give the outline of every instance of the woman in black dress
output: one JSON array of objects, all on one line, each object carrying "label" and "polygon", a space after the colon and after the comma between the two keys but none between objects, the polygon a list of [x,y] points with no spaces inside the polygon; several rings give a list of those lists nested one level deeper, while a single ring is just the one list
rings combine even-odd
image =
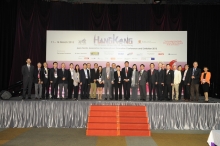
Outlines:
[{"label": "woman in black dress", "polygon": [[104,80],[102,80],[102,66],[99,66],[98,69],[96,78],[97,80],[96,79],[98,94],[98,100],[101,100],[102,99],[102,95],[104,84]]},{"label": "woman in black dress", "polygon": [[[115,81],[114,79],[115,85],[115,100],[119,100],[117,99],[121,100],[122,98],[122,82],[123,80],[121,74],[122,76],[122,72],[120,71],[120,67],[118,64],[116,67],[116,71],[114,73],[114,77]],[[119,92],[119,97],[118,94],[118,90]]]},{"label": "woman in black dress", "polygon": [[205,66],[203,70],[205,71],[201,74],[200,82],[201,81],[202,86],[205,98],[205,102],[208,102],[209,101],[208,96],[209,89],[210,83],[211,74],[212,73],[208,72],[208,68],[206,67]]}]

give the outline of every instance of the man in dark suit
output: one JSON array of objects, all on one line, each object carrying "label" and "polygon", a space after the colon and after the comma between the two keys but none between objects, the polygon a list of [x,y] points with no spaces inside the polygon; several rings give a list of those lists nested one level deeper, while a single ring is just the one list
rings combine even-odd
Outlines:
[{"label": "man in dark suit", "polygon": [[73,65],[74,67],[73,63],[70,63],[69,68],[67,71],[68,73],[68,99],[72,99],[73,91],[73,81],[74,73],[74,69]]},{"label": "man in dark suit", "polygon": [[50,68],[49,70],[47,62],[44,62],[43,65],[43,69],[42,70],[43,74],[43,78],[42,91],[42,98],[45,99],[49,99],[49,93],[50,79],[49,80]]},{"label": "man in dark suit", "polygon": [[191,78],[191,84],[190,88],[191,92],[191,101],[194,101],[194,96],[196,93],[196,97],[195,101],[198,101],[199,97],[199,86],[201,73],[201,69],[198,68],[198,62],[194,62],[193,64],[193,68],[191,68],[190,72],[192,73]]},{"label": "man in dark suit", "polygon": [[184,86],[184,81],[182,80],[183,78],[184,71],[182,70],[182,66],[180,65],[179,64],[178,69],[181,73],[181,81],[179,85],[179,95],[178,99],[181,100],[182,92],[182,90]]},{"label": "man in dark suit", "polygon": [[31,65],[31,60],[29,57],[26,61],[27,64],[22,66],[22,67],[21,71],[23,76],[23,95],[22,99],[25,99],[26,97],[26,91],[28,87],[28,99],[31,99],[31,92],[33,80],[34,68],[35,67]]},{"label": "man in dark suit", "polygon": [[122,70],[123,85],[124,95],[124,100],[129,100],[130,98],[130,94],[131,82],[132,72],[132,68],[129,67],[129,62],[127,61],[124,62],[125,66]]},{"label": "man in dark suit", "polygon": [[[67,99],[68,95],[67,88],[68,90],[68,72],[65,68],[65,63],[63,63],[61,64],[61,68],[62,69],[58,70],[58,79],[59,93],[59,98],[62,99]],[[62,95],[63,87],[64,89],[64,98]]]},{"label": "man in dark suit", "polygon": [[140,65],[139,78],[139,84],[140,96],[140,100],[142,100],[146,101],[146,84],[148,80],[147,70],[146,72],[145,69],[145,65],[143,64]]},{"label": "man in dark suit", "polygon": [[43,72],[41,66],[42,66],[40,62],[38,63],[37,64],[37,68],[35,68],[34,73],[34,77],[35,91],[35,99],[41,99],[42,97],[42,91],[43,77]]},{"label": "man in dark suit", "polygon": [[89,78],[89,71],[87,69],[87,65],[85,62],[83,65],[83,69],[80,70],[80,78],[81,92],[81,99],[86,99],[90,98],[86,95],[88,95],[87,91],[88,93]]},{"label": "man in dark suit", "polygon": [[[111,99],[114,100],[115,98],[115,86],[116,86],[114,82],[112,85],[111,91],[112,97]],[[114,63],[112,63],[112,68],[115,73],[117,69],[116,68],[116,64]]]},{"label": "man in dark suit", "polygon": [[189,68],[189,65],[187,64],[183,67],[185,67],[185,71],[183,73],[182,79],[183,83],[184,93],[184,97],[185,101],[189,101],[190,99],[190,90],[191,76],[192,74]]},{"label": "man in dark suit", "polygon": [[172,88],[174,81],[174,74],[173,70],[170,70],[170,65],[168,64],[167,63],[166,68],[165,80],[164,85],[164,96],[167,100],[172,101]]},{"label": "man in dark suit", "polygon": [[164,93],[164,75],[165,73],[162,67],[162,63],[160,62],[158,65],[158,79],[157,88],[157,92],[158,100],[162,101],[163,99],[164,101],[163,91]]},{"label": "man in dark suit", "polygon": [[154,63],[151,63],[150,66],[150,68],[147,73],[148,74],[148,78],[149,92],[149,101],[151,101],[152,99],[152,92],[153,90],[153,101],[157,100],[156,99],[156,96],[155,92],[156,90],[156,86],[158,82],[158,71],[153,67],[155,67]]},{"label": "man in dark suit", "polygon": [[88,80],[88,85],[86,97],[91,98],[93,97],[90,97],[90,95],[91,83],[94,83],[93,73],[93,69],[91,69],[91,64],[89,63],[87,63],[87,69],[89,74],[88,75],[89,79]]},{"label": "man in dark suit", "polygon": [[57,99],[58,87],[58,67],[57,69],[58,63],[57,62],[53,62],[53,67],[50,72],[50,76],[49,77],[51,85],[51,93],[52,99]]}]

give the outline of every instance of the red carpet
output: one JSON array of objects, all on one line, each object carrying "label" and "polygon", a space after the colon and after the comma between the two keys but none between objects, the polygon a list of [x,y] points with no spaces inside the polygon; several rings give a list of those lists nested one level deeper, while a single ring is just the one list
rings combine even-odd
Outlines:
[{"label": "red carpet", "polygon": [[146,106],[101,106],[91,105],[88,117],[88,121],[86,135],[89,136],[150,136],[151,134],[150,130],[150,126],[148,122],[148,115],[146,110]]}]

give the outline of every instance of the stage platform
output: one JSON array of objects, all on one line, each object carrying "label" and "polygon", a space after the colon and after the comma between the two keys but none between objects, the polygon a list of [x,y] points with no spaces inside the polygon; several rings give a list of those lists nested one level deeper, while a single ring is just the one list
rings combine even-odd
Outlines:
[{"label": "stage platform", "polygon": [[146,106],[147,108],[149,119],[150,129],[157,130],[155,129],[172,130],[207,130],[220,129],[220,104],[219,99],[210,98],[210,103],[203,103],[203,97],[200,98],[199,102],[185,102],[181,101],[173,102],[162,102],[126,101],[108,101],[104,100],[100,101],[94,100],[81,100],[77,101],[71,100],[33,100],[35,99],[20,100],[20,96],[16,98],[11,98],[11,100],[0,100],[0,128],[6,128],[11,127],[16,128],[39,127],[43,127],[68,128],[86,128],[88,118],[89,106],[92,105],[131,105],[135,106],[139,105]]}]

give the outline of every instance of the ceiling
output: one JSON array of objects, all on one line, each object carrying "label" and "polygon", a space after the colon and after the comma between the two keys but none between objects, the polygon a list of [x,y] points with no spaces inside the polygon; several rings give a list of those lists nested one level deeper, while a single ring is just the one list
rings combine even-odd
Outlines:
[{"label": "ceiling", "polygon": [[77,4],[89,3],[104,4],[177,4],[198,5],[213,5],[220,4],[220,0],[42,0],[45,1],[52,2],[56,1],[67,2]]}]

